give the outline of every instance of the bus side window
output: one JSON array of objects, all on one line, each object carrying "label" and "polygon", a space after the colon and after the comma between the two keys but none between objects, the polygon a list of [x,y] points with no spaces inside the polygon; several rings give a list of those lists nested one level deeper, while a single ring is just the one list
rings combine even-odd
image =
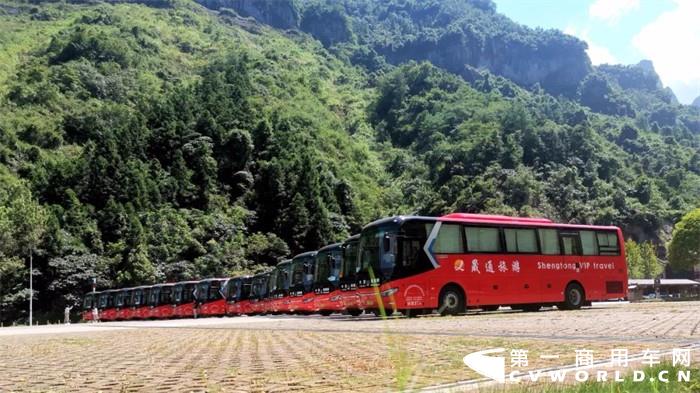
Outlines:
[{"label": "bus side window", "polygon": [[433,245],[433,251],[438,254],[464,253],[463,236],[462,238],[461,227],[459,224],[442,224],[440,228],[436,239]]},{"label": "bus side window", "polygon": [[556,255],[560,254],[560,246],[558,236],[558,231],[555,229],[538,229],[540,243],[540,247],[542,254],[547,255]]},{"label": "bus side window", "polygon": [[595,232],[588,230],[582,230],[579,232],[581,241],[583,255],[598,255],[598,248],[596,240]]},{"label": "bus side window", "polygon": [[499,228],[483,227],[476,227],[466,226],[465,229],[468,251],[473,253],[476,252],[498,252],[501,250]]},{"label": "bus side window", "polygon": [[581,255],[579,244],[579,234],[576,232],[567,232],[565,233],[564,232],[560,233],[564,255]]},{"label": "bus side window", "polygon": [[506,246],[507,252],[520,253],[534,253],[538,252],[535,230],[531,229],[504,228],[504,232],[506,241]]},{"label": "bus side window", "polygon": [[598,250],[600,255],[619,255],[619,249],[617,233],[610,231],[598,231],[596,234],[598,245]]}]

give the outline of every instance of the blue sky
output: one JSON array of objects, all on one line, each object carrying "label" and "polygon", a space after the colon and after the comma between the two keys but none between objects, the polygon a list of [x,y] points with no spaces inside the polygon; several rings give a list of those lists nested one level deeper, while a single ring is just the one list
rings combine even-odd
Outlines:
[{"label": "blue sky", "polygon": [[520,23],[532,27],[555,28],[585,40],[589,46],[588,54],[594,64],[610,63],[617,64],[634,64],[643,59],[651,59],[665,86],[670,86],[682,103],[689,103],[700,94],[700,0],[495,0],[499,12]]}]

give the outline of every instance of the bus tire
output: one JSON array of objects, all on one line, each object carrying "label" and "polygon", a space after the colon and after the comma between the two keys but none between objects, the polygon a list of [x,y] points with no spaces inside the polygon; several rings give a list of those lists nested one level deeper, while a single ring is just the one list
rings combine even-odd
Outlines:
[{"label": "bus tire", "polygon": [[464,312],[466,303],[464,294],[461,288],[456,285],[447,285],[441,290],[439,298],[439,311],[441,315],[456,315]]},{"label": "bus tire", "polygon": [[349,311],[348,309],[348,314],[354,317],[356,317],[362,314],[363,312],[363,310],[359,309],[350,309]]},{"label": "bus tire", "polygon": [[565,310],[573,310],[580,309],[585,302],[585,294],[584,290],[581,285],[575,282],[573,282],[568,284],[564,293],[564,300],[562,304],[561,303],[561,308]]}]

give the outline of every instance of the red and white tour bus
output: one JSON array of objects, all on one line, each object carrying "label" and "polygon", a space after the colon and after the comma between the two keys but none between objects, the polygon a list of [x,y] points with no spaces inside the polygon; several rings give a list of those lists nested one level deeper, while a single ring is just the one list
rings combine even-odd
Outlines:
[{"label": "red and white tour bus", "polygon": [[222,316],[226,314],[226,301],[223,295],[222,290],[228,279],[222,278],[214,278],[210,279],[205,279],[198,282],[194,294],[196,301],[196,306],[197,316],[203,317],[210,316]]},{"label": "red and white tour bus", "polygon": [[437,309],[443,314],[459,314],[470,308],[494,309],[504,306],[533,311],[541,307],[554,305],[562,309],[577,309],[591,302],[625,297],[627,292],[627,271],[624,253],[624,242],[620,228],[609,226],[558,224],[546,219],[455,213],[440,217],[394,217],[378,220],[364,227],[360,236],[359,257],[362,274],[358,275],[358,291],[365,308],[377,307],[412,315]]},{"label": "red and white tour bus", "polygon": [[339,286],[342,304],[345,310],[350,314],[354,316],[360,315],[364,309],[363,305],[357,292],[357,283],[360,270],[359,258],[358,257],[359,241],[360,235],[356,234],[347,239],[343,244],[343,260],[341,274],[339,280]]},{"label": "red and white tour bus", "polygon": [[133,318],[133,310],[131,306],[132,298],[133,288],[126,288],[118,291],[115,296],[115,308],[117,309],[115,317],[116,320],[128,320]]},{"label": "red and white tour bus", "polygon": [[196,286],[200,281],[184,281],[182,282],[178,282],[174,284],[172,299],[175,306],[174,315],[179,318],[190,318],[194,317],[195,301],[194,293]]},{"label": "red and white tour bus", "polygon": [[83,320],[88,321],[93,321],[93,312],[92,314],[94,308],[98,308],[98,300],[100,292],[92,292],[85,294],[83,299],[82,312],[82,316]]},{"label": "red and white tour bus", "polygon": [[136,287],[132,292],[132,298],[131,302],[133,306],[133,310],[132,319],[146,319],[150,318],[150,307],[149,302],[150,292],[151,286],[142,286],[140,287]]},{"label": "red and white tour bus", "polygon": [[314,300],[313,282],[316,251],[310,251],[298,255],[293,258],[291,264],[291,280],[289,286],[289,303],[287,312],[294,313],[299,313],[303,314],[315,311]]},{"label": "red and white tour bus", "polygon": [[175,283],[167,283],[154,285],[150,289],[149,301],[150,313],[149,317],[155,319],[167,319],[175,316],[175,305],[173,304],[172,297],[173,290]]},{"label": "red and white tour bus", "polygon": [[269,308],[270,304],[269,300],[268,291],[270,272],[263,273],[260,273],[252,277],[251,284],[250,293],[248,297],[247,315],[264,314],[270,312]]},{"label": "red and white tour bus", "polygon": [[251,276],[241,276],[239,277],[235,277],[228,280],[223,289],[223,294],[226,301],[226,314],[233,316],[242,315],[246,313],[246,304],[249,303],[248,298],[251,282]]},{"label": "red and white tour bus", "polygon": [[328,316],[334,312],[343,312],[345,309],[339,287],[339,280],[343,267],[343,243],[335,243],[321,248],[317,253],[313,280],[314,302],[314,311]]},{"label": "red and white tour bus", "polygon": [[115,301],[115,296],[118,290],[106,290],[99,293],[98,300],[99,320],[104,321],[111,321],[116,320],[117,314],[117,310],[114,305]]},{"label": "red and white tour bus", "polygon": [[289,311],[289,290],[291,278],[291,264],[292,260],[284,260],[277,265],[270,273],[268,285],[268,312],[275,314],[277,314]]}]

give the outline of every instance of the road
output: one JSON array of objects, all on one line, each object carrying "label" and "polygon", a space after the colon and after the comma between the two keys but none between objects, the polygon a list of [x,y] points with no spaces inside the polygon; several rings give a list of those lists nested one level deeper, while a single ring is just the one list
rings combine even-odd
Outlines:
[{"label": "road", "polygon": [[[0,329],[0,391],[236,391],[388,391],[400,389],[415,389],[478,378],[477,374],[465,367],[461,360],[468,353],[494,347],[529,350],[532,358],[529,366],[523,369],[549,367],[574,363],[574,350],[583,348],[595,351],[597,358],[605,358],[612,348],[625,347],[635,354],[649,348],[663,351],[700,342],[700,302],[634,304],[612,303],[595,304],[592,308],[576,311],[547,310],[534,313],[503,311],[452,317],[390,318],[334,316],[269,316],[99,323]],[[557,356],[551,360],[540,360],[540,355]]]}]

